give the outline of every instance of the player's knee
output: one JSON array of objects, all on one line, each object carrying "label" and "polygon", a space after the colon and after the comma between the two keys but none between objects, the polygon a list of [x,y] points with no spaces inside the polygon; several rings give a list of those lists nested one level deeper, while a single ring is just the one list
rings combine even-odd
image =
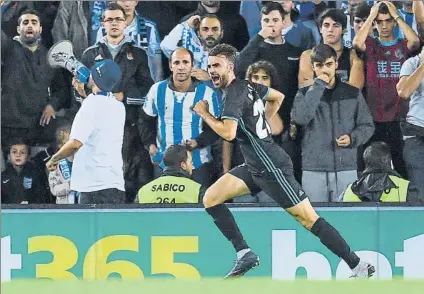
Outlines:
[{"label": "player's knee", "polygon": [[317,218],[311,215],[305,214],[303,215],[298,215],[294,216],[297,221],[305,228],[308,230],[310,230],[315,222],[316,222]]},{"label": "player's knee", "polygon": [[220,203],[216,203],[216,202],[213,191],[212,191],[209,189],[207,189],[203,198],[203,204],[205,208],[208,208],[216,205]]}]

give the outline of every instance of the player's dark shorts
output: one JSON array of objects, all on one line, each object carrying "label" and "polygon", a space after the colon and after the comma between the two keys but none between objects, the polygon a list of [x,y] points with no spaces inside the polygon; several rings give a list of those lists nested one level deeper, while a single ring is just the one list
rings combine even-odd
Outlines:
[{"label": "player's dark shorts", "polygon": [[299,183],[295,180],[292,169],[282,169],[278,168],[271,171],[264,171],[260,173],[253,173],[248,170],[248,166],[246,164],[242,164],[229,171],[229,173],[245,182],[253,195],[257,194],[258,192],[263,191],[284,208],[289,208],[295,206],[307,197]]}]

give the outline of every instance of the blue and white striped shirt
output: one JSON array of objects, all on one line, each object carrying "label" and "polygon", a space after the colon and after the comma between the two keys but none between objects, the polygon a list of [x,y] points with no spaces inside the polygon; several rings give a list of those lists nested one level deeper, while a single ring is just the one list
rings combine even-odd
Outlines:
[{"label": "blue and white striped shirt", "polygon": [[[165,80],[153,85],[147,95],[143,108],[146,114],[154,117],[158,116],[157,135],[157,145],[160,153],[165,151],[168,146],[175,144],[180,144],[188,140],[194,139],[198,137],[202,131],[203,120],[196,114],[189,108],[202,100],[208,101],[209,107],[209,112],[216,117],[219,117],[220,108],[216,94],[212,88],[203,83],[197,82],[193,82],[193,90],[186,92],[178,92],[173,90],[169,85],[169,81]],[[198,168],[204,163],[211,161],[212,158],[209,145],[208,147],[194,150],[192,154],[194,168]]]}]

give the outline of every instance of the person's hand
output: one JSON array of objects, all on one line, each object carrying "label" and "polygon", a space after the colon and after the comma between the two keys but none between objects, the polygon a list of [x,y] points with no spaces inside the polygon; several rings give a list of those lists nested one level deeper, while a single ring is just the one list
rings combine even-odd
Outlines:
[{"label": "person's hand", "polygon": [[115,97],[117,100],[122,102],[124,100],[124,96],[123,92],[117,92],[119,93],[114,93]]},{"label": "person's hand", "polygon": [[196,149],[198,145],[197,141],[193,139],[194,140],[186,140],[185,143],[186,148],[190,151],[192,151]]},{"label": "person's hand", "polygon": [[349,135],[343,135],[337,139],[336,140],[337,145],[340,147],[349,147],[351,143],[351,139]]},{"label": "person's hand", "polygon": [[378,14],[379,8],[383,2],[378,2],[371,7],[369,18],[370,16],[372,20],[375,20],[377,18]]},{"label": "person's hand", "polygon": [[208,72],[205,71],[201,69],[197,69],[193,68],[191,72],[191,76],[195,78],[200,81],[208,81],[210,80],[210,76],[209,76]]},{"label": "person's hand", "polygon": [[328,85],[330,82],[330,78],[329,76],[325,74],[322,74],[317,77],[317,78],[327,83]]},{"label": "person's hand", "polygon": [[80,96],[84,98],[88,96],[87,95],[84,88],[84,84],[80,82],[77,78],[74,77],[72,81],[72,85],[76,91],[77,91]]},{"label": "person's hand", "polygon": [[44,108],[42,115],[40,119],[40,125],[43,126],[48,125],[50,121],[53,117],[54,120],[56,117],[56,112],[53,107],[49,104]]},{"label": "person's hand", "polygon": [[202,100],[197,103],[196,104],[192,109],[194,112],[200,116],[205,115],[203,114],[209,113],[209,106],[207,101],[203,100]]},{"label": "person's hand", "polygon": [[58,163],[58,161],[54,159],[54,156],[52,156],[48,162],[46,164],[46,168],[50,171],[55,171],[57,167]]},{"label": "person's hand", "polygon": [[159,163],[155,161],[154,160],[154,156],[158,153],[158,149],[156,145],[152,144],[149,147],[149,153],[151,160],[151,162],[155,165],[159,165]]},{"label": "person's hand", "polygon": [[190,26],[189,27],[193,29],[197,29],[198,25],[199,26],[201,19],[202,18],[198,15],[195,15],[191,16],[187,21],[186,19],[186,23]]},{"label": "person's hand", "polygon": [[271,27],[264,27],[259,31],[258,35],[262,36],[265,40],[266,39],[270,37],[275,33],[275,29]]},{"label": "person's hand", "polygon": [[395,5],[391,2],[387,1],[383,1],[383,3],[385,3],[387,5],[389,12],[394,19],[396,19],[399,15],[399,13]]}]

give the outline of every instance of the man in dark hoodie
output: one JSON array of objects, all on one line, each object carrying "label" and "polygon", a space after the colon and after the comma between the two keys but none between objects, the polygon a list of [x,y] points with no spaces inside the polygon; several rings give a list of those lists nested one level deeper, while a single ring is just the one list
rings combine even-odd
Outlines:
[{"label": "man in dark hoodie", "polygon": [[365,149],[363,156],[366,168],[361,177],[350,185],[346,189],[342,196],[343,202],[414,202],[419,201],[418,195],[418,191],[409,181],[402,178],[392,167],[392,160],[389,146],[383,142],[374,142]]},{"label": "man in dark hoodie", "polygon": [[374,131],[374,126],[370,112],[360,90],[344,82],[336,74],[337,64],[337,53],[330,45],[322,44],[317,46],[312,50],[311,61],[314,72],[317,77],[312,86],[300,89],[296,95],[292,111],[292,118],[295,123],[302,126],[302,166],[303,172],[302,181],[305,192],[312,202],[319,202],[336,201],[349,183],[353,182],[357,177],[357,148],[368,141]]},{"label": "man in dark hoodie", "polygon": [[41,143],[50,143],[54,140],[56,111],[58,111],[67,99],[66,91],[63,91],[64,84],[63,73],[59,70],[52,70],[47,61],[47,50],[40,42],[40,37],[42,30],[39,13],[33,10],[23,11],[18,20],[17,29],[19,35],[11,39],[2,29],[1,44],[1,59],[2,63],[1,94],[2,109],[1,114],[2,146],[10,146],[10,140],[17,136],[21,137],[31,146]]}]

